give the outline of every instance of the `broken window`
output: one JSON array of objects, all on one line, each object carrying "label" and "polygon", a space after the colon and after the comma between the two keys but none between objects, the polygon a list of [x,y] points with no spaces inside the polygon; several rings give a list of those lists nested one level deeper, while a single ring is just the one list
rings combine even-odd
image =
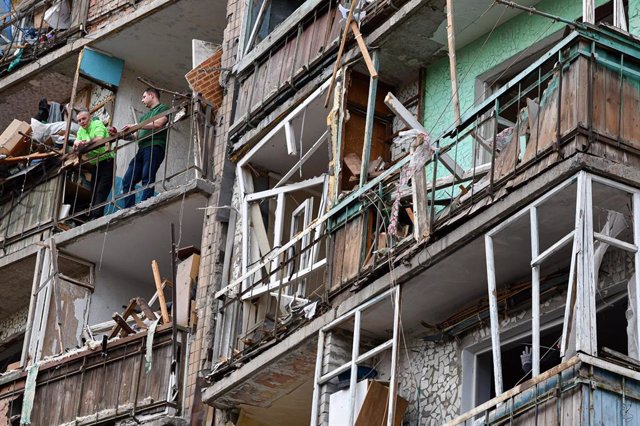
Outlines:
[{"label": "broken window", "polygon": [[[498,315],[502,305],[501,297],[513,281],[530,273],[531,297],[531,362],[533,375],[541,374],[544,349],[541,330],[542,299],[549,283],[561,279],[564,299],[562,332],[552,347],[559,345],[561,358],[566,359],[579,352],[594,356],[611,356],[616,351],[638,360],[637,346],[638,336],[637,296],[640,280],[634,272],[640,263],[640,255],[637,248],[640,241],[640,191],[609,180],[582,172],[547,193],[529,206],[511,217],[485,235],[490,308],[495,394],[499,394],[512,383],[507,383]],[[625,339],[614,339],[604,331],[614,327],[621,328],[622,314],[626,306],[626,346],[622,343]],[[512,250],[528,243],[531,251]]]},{"label": "broken window", "polygon": [[93,291],[93,265],[63,254],[59,254],[54,242],[50,239],[48,247],[42,249],[38,252],[34,280],[34,294],[30,309],[32,313],[32,323],[28,324],[29,334],[28,360],[32,363],[45,357],[62,353],[66,350],[83,346],[83,333],[88,319],[90,298]]},{"label": "broken window", "polygon": [[245,53],[249,51],[264,39],[279,25],[295,11],[295,10],[307,0],[251,0],[248,2],[247,21],[245,36]]},{"label": "broken window", "polygon": [[396,415],[401,419],[408,402],[397,396],[397,384],[396,371],[400,316],[400,290],[397,286],[366,302],[323,327],[319,333],[311,421],[311,425],[395,424]]}]

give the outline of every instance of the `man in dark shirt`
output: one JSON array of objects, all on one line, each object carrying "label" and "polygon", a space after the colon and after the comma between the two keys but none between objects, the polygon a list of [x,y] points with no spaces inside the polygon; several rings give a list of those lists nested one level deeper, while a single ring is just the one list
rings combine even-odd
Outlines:
[{"label": "man in dark shirt", "polygon": [[[158,170],[164,158],[167,135],[166,125],[169,117],[163,116],[145,125],[137,132],[138,144],[138,151],[131,161],[123,178],[123,193],[130,193],[138,182],[144,187],[141,199],[143,201],[153,196],[154,192],[153,184]],[[150,110],[138,119],[140,123],[170,109],[159,101],[160,95],[156,89],[150,87],[145,90],[142,97],[142,103]],[[133,194],[124,198],[124,208],[132,207],[135,203],[135,195]],[[121,131],[126,131],[135,125],[131,124],[123,127]]]}]

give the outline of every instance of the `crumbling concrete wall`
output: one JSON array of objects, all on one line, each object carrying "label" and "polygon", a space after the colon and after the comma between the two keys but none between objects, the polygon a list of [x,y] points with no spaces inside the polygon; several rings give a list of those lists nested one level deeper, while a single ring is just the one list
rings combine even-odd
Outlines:
[{"label": "crumbling concrete wall", "polygon": [[17,312],[13,315],[4,319],[0,320],[0,343],[9,341],[24,333],[26,329],[26,325],[29,307],[28,306],[23,309]]},{"label": "crumbling concrete wall", "polygon": [[98,30],[124,16],[133,12],[140,7],[153,2],[155,0],[144,0],[137,2],[133,2],[130,0],[90,0],[87,17],[87,31],[90,33]]}]

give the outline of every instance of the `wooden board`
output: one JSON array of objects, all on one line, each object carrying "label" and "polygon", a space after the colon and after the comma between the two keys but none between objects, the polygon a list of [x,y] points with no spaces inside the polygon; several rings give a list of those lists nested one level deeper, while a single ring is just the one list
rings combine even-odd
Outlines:
[{"label": "wooden board", "polygon": [[[355,426],[382,425],[386,425],[387,411],[389,392],[389,387],[377,381],[370,381],[368,385],[367,393],[356,419]],[[404,414],[409,402],[400,396],[396,396],[396,405],[393,424],[395,426],[401,426]]]},{"label": "wooden board", "polygon": [[363,236],[364,216],[361,215],[356,218],[351,220],[344,226],[334,232],[331,236],[328,264],[330,269],[330,274],[331,280],[330,287],[332,291],[340,288],[343,284],[356,276],[359,271]]},{"label": "wooden board", "polygon": [[177,306],[176,319],[178,325],[187,326],[189,325],[190,312],[190,298],[192,286],[197,282],[198,273],[200,262],[200,255],[194,254],[177,265],[176,280]]}]

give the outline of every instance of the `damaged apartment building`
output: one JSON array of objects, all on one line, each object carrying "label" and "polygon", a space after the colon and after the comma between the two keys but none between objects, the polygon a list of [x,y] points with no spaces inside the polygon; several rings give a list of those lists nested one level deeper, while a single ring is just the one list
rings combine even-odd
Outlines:
[{"label": "damaged apartment building", "polygon": [[639,298],[640,226],[640,119],[640,1],[525,0],[521,1],[369,0],[361,2],[257,0],[228,2],[223,57],[229,82],[220,118],[226,137],[226,151],[235,173],[233,187],[224,186],[216,211],[226,228],[217,243],[221,271],[209,292],[211,352],[200,373],[202,402],[215,408],[215,425],[248,425],[617,424],[636,424],[640,418]]},{"label": "damaged apartment building", "polygon": [[[76,425],[91,424],[295,425],[534,424],[636,424],[640,409],[640,201],[640,0],[245,0],[70,0],[43,2],[2,0],[0,79],[0,287],[0,424]],[[139,99],[148,87],[158,91],[166,109],[164,158],[154,182],[126,189],[125,173],[136,150],[136,131],[155,119],[139,120],[148,109]],[[106,200],[94,201],[96,164],[87,154],[108,146],[114,159],[111,192]],[[72,150],[79,114],[86,109],[113,134],[78,151]],[[138,199],[133,207],[124,207],[131,190]]]},{"label": "damaged apartment building", "polygon": [[[215,153],[216,114],[222,103],[224,81],[220,78],[205,91],[193,92],[186,74],[204,62],[212,68],[208,75],[220,77],[222,44],[226,22],[226,3],[208,0],[1,0],[0,9],[0,291],[0,425],[163,424],[188,424],[188,419],[212,417],[213,409],[202,408],[195,381],[208,348],[201,346],[198,322],[205,324],[204,297],[197,283],[210,280],[214,216],[206,208],[215,201],[225,153]],[[130,189],[122,183],[142,135],[138,130],[161,119],[165,127],[148,131],[163,141],[158,150],[163,159],[155,176]],[[87,113],[114,133],[80,150],[73,149],[82,115]],[[108,198],[96,199],[97,171],[103,161],[89,155],[93,148],[105,150],[111,160]],[[165,111],[143,120],[151,105],[140,100],[149,87],[158,94]],[[133,207],[124,203],[134,197]]]}]

